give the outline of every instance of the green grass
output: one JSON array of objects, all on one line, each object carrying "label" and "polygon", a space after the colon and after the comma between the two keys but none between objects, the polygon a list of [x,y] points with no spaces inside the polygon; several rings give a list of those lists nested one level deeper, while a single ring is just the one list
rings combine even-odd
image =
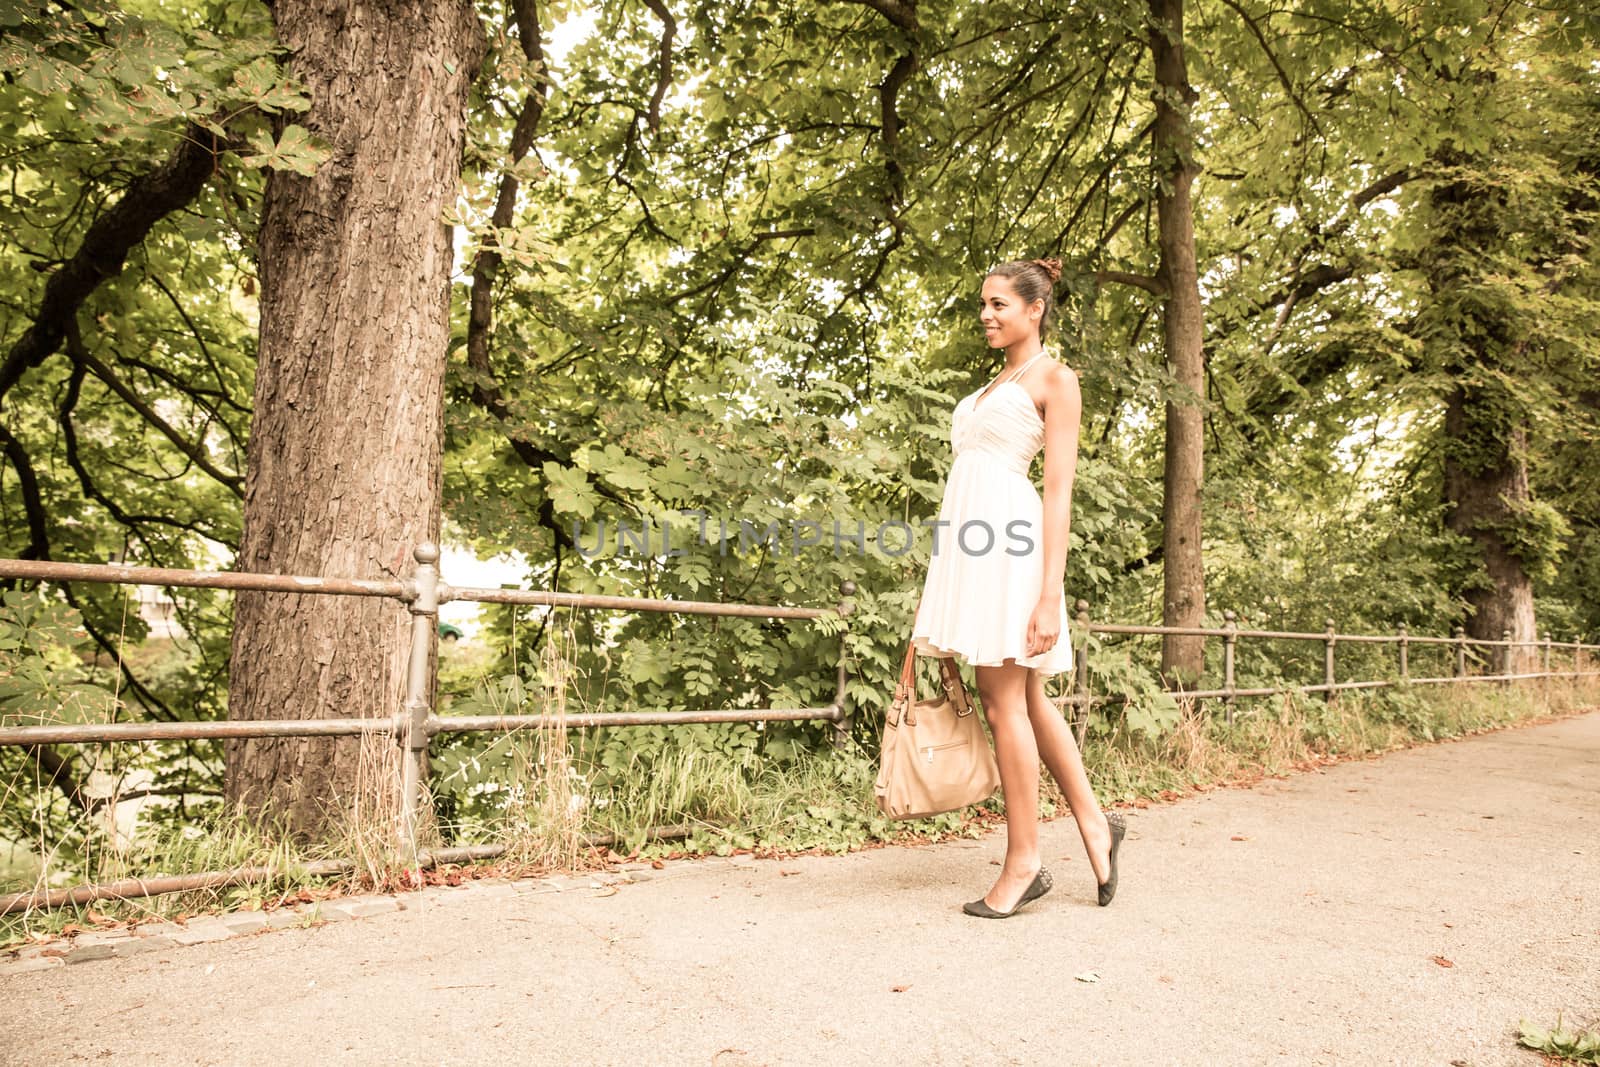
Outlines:
[{"label": "green grass", "polygon": [[[219,814],[184,828],[164,829],[142,835],[136,845],[120,853],[102,852],[91,879],[98,884],[129,878],[149,878],[248,867],[268,867],[282,873],[272,881],[51,909],[35,909],[0,917],[0,947],[34,938],[102,925],[164,921],[204,912],[259,909],[282,901],[334,894],[342,883],[306,873],[306,866],[320,859],[348,858],[349,854],[337,855],[342,842],[312,849],[295,844],[292,838],[260,828],[248,819]],[[6,892],[26,892],[58,887],[37,872],[29,883],[10,882],[3,887]],[[355,876],[341,881],[353,885]]]}]

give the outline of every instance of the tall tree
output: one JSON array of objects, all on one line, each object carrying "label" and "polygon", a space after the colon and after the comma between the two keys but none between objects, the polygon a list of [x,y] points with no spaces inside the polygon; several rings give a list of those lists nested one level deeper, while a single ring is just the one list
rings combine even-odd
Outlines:
[{"label": "tall tree", "polygon": [[1553,571],[1571,526],[1552,505],[1538,498],[1529,471],[1554,435],[1540,427],[1586,421],[1581,395],[1593,380],[1595,269],[1594,71],[1571,59],[1568,18],[1559,9],[1507,4],[1464,36],[1450,23],[1418,27],[1441,103],[1434,117],[1441,137],[1413,207],[1415,255],[1411,263],[1425,286],[1413,328],[1442,399],[1442,489],[1449,527],[1472,545],[1480,561],[1478,575],[1463,588],[1471,637],[1496,642],[1507,634],[1519,644],[1502,663],[1517,671],[1536,663],[1535,581]]},{"label": "tall tree", "polygon": [[[467,0],[327,3],[281,0],[272,7],[277,33],[312,101],[303,124],[332,151],[311,176],[275,174],[266,187],[260,231],[261,323],[239,569],[280,573],[396,576],[408,571],[414,544],[439,538],[443,398],[452,243],[445,217],[459,191],[466,102],[486,46],[475,11]],[[394,715],[400,705],[406,672],[405,616],[390,601],[240,594],[235,607],[229,713],[233,719],[311,718]],[[351,741],[293,739],[231,742],[227,754],[227,799],[284,818],[299,832],[314,832],[340,819],[360,784],[361,746]],[[394,745],[383,744],[376,758],[394,759]],[[367,788],[394,780],[380,774]]]},{"label": "tall tree", "polygon": [[[1191,186],[1199,170],[1189,111],[1197,96],[1189,83],[1185,60],[1184,0],[1150,0],[1150,43],[1154,82],[1155,116],[1153,147],[1156,159],[1159,265],[1165,357],[1173,381],[1187,394],[1166,401],[1163,515],[1163,626],[1196,627],[1204,625],[1205,599],[1203,544],[1204,414],[1200,403],[1205,394],[1204,309],[1200,298]],[[1170,681],[1193,682],[1203,671],[1204,638],[1169,635],[1163,641],[1162,672]]]}]

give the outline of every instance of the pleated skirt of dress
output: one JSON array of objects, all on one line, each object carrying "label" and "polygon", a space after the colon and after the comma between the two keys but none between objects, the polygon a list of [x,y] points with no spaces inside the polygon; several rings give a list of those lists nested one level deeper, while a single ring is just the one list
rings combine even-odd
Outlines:
[{"label": "pleated skirt of dress", "polygon": [[977,450],[963,451],[951,468],[941,506],[937,542],[930,563],[913,629],[912,645],[921,656],[951,656],[973,666],[999,666],[1009,659],[1047,675],[1071,670],[1073,660],[1065,596],[1061,596],[1059,638],[1053,647],[1036,656],[1025,656],[1028,623],[1040,597],[1043,574],[1043,503],[1029,476]]}]

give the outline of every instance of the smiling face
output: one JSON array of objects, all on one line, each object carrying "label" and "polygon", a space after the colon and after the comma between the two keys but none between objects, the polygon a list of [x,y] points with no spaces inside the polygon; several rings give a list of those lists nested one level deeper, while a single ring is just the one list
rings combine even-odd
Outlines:
[{"label": "smiling face", "polygon": [[997,275],[989,275],[983,283],[980,316],[987,344],[993,348],[1010,350],[1019,345],[1034,346],[1040,338],[1039,324],[1044,313],[1044,303],[1041,299],[1028,304],[1019,296],[1010,279]]}]

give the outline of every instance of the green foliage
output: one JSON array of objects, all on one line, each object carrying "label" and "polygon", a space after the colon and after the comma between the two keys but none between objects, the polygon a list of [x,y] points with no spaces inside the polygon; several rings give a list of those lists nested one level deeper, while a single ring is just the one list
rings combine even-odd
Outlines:
[{"label": "green foliage", "polygon": [[0,723],[7,725],[56,722],[92,722],[108,720],[117,705],[115,694],[96,682],[79,657],[88,639],[74,610],[42,593],[11,590],[0,597]]},{"label": "green foliage", "polygon": [[1559,1015],[1555,1027],[1547,1029],[1523,1020],[1519,1027],[1518,1044],[1562,1061],[1581,1064],[1600,1064],[1600,1032],[1583,1029],[1568,1029]]}]

